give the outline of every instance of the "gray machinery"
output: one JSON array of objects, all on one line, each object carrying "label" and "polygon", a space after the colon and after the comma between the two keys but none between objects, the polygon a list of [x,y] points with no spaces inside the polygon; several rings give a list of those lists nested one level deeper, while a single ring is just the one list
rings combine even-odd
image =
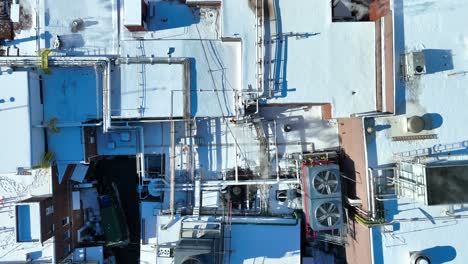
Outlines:
[{"label": "gray machinery", "polygon": [[305,199],[305,204],[308,208],[309,218],[310,225],[312,229],[317,231],[338,229],[342,227],[343,223],[343,212],[342,205],[341,184],[339,166],[335,164],[328,164],[324,165],[306,166],[305,173],[306,184],[305,188],[307,192]]}]

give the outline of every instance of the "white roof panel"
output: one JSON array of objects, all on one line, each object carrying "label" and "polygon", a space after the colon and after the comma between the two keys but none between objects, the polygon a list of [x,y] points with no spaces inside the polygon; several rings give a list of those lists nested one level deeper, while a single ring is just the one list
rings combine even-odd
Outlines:
[{"label": "white roof panel", "polygon": [[142,21],[142,1],[140,0],[125,0],[124,3],[124,14],[123,18],[125,27],[126,26],[136,26],[141,25]]},{"label": "white roof panel", "polygon": [[236,263],[251,264],[255,263],[274,264],[293,264],[300,263],[301,254],[300,237],[300,224],[295,225],[249,225],[232,224],[232,233],[231,244],[232,254],[230,254],[230,263]]},{"label": "white roof panel", "polygon": [[14,72],[10,74],[3,72],[0,76],[0,121],[2,124],[0,131],[0,144],[4,150],[0,152],[0,172],[15,172],[17,167],[32,167],[31,135],[28,88],[28,72]]}]

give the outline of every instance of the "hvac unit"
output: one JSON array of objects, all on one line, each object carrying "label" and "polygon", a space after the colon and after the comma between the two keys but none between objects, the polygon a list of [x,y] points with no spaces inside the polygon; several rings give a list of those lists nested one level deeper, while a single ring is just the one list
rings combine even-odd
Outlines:
[{"label": "hvac unit", "polygon": [[340,198],[334,199],[317,199],[311,201],[311,210],[309,213],[313,219],[310,219],[312,229],[317,231],[326,230],[338,229],[342,227],[343,223],[342,202]]},{"label": "hvac unit", "polygon": [[306,187],[306,197],[309,199],[304,199],[305,205],[308,209],[308,216],[309,224],[312,229],[317,231],[338,229],[342,227],[343,223],[341,185],[339,165],[334,164],[325,164],[306,167],[305,173]]},{"label": "hvac unit", "polygon": [[404,55],[404,60],[403,64],[406,77],[407,78],[411,78],[415,76],[425,74],[426,72],[426,67],[425,56],[423,52],[419,51],[417,52],[411,52]]},{"label": "hvac unit", "polygon": [[397,163],[396,178],[396,182],[397,194],[402,197],[410,198],[415,201],[428,206],[443,205],[464,204],[468,203],[468,194],[466,191],[468,188],[468,164],[464,161],[451,161],[453,162],[446,161],[443,163],[430,163],[426,164],[405,162],[401,162]]},{"label": "hvac unit", "polygon": [[438,135],[434,133],[434,129],[430,129],[430,124],[426,124],[426,121],[423,114],[423,116],[414,115],[414,116],[403,116],[396,116],[388,119],[390,127],[390,135],[393,141],[409,141],[431,139],[436,139]]},{"label": "hvac unit", "polygon": [[328,165],[318,165],[320,166],[307,167],[307,174],[309,187],[308,189],[310,190],[309,195],[311,199],[315,199],[335,197],[341,197],[341,188],[340,173],[339,166],[335,164],[330,164]]}]

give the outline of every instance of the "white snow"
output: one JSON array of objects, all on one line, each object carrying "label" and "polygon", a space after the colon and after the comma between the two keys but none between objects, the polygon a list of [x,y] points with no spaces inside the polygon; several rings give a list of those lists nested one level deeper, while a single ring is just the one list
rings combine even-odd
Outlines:
[{"label": "white snow", "polygon": [[275,264],[293,264],[300,263],[301,254],[300,237],[300,223],[294,226],[268,225],[244,225],[232,224],[231,251],[230,262],[225,263],[235,263],[252,264],[256,263]]},{"label": "white snow", "polygon": [[[40,0],[44,2],[44,6],[41,14],[41,18],[44,24],[41,33],[45,34],[44,44],[46,48],[52,48],[52,43],[59,34],[63,47],[59,52],[76,55],[87,55],[116,54],[118,50],[118,22],[117,18],[118,14],[118,5],[117,1],[107,0],[84,0],[80,1],[68,0],[57,1],[53,0]],[[77,19],[82,19],[84,23],[84,28],[76,33],[71,31],[71,23]]]},{"label": "white snow", "polygon": [[[185,70],[182,64],[163,65],[159,64],[157,65],[122,65],[120,69],[122,76],[120,93],[114,91],[113,96],[120,105],[113,105],[113,116],[119,116],[127,118],[144,117],[182,117],[184,101],[183,97],[184,85],[184,78]],[[139,73],[144,70],[144,73]]]},{"label": "white snow", "polygon": [[140,0],[124,0],[123,3],[124,16],[123,17],[124,25],[127,26],[140,26],[142,22],[142,5]]},{"label": "white snow", "polygon": [[[372,111],[376,110],[375,49],[375,27],[373,22],[347,23],[331,23],[331,5],[329,1],[289,0],[280,0],[278,5],[281,11],[282,31],[284,35],[282,64],[281,93],[278,93],[271,103],[332,103],[332,117],[348,117],[352,114]],[[247,1],[223,1],[223,36],[237,36],[243,38],[243,85],[255,84],[256,63],[255,58],[255,17]],[[289,33],[301,34],[308,37],[287,37]],[[242,20],[239,20],[239,14],[242,14]],[[240,10],[235,13],[231,10]]]},{"label": "white snow", "polygon": [[[466,142],[468,117],[465,113],[468,92],[466,88],[467,78],[465,74],[448,75],[465,71],[468,67],[468,58],[465,40],[468,30],[463,22],[468,11],[468,1],[450,1],[422,0],[408,1],[394,0],[396,63],[397,72],[396,87],[397,112],[408,117],[415,115],[425,115],[435,128],[429,132],[439,135],[438,139],[397,142],[393,142],[390,137],[391,124],[394,117],[383,117],[375,119],[376,127],[383,128],[367,140],[367,149],[369,160],[369,167],[383,166],[395,162],[394,153],[426,149],[436,150],[439,145]],[[447,206],[428,206],[406,199],[386,203],[389,215],[394,219],[423,219],[419,221],[404,221],[394,225],[392,234],[381,233],[379,228],[373,229],[374,258],[375,262],[401,263],[407,261],[410,251],[424,250],[435,263],[465,263],[468,256],[466,249],[466,241],[468,226],[466,218],[466,210],[458,205],[455,206],[455,214],[460,219],[455,219],[446,215]],[[402,53],[423,50],[426,56],[426,66],[429,73],[405,84],[400,80],[398,68],[399,58]],[[452,152],[452,155],[465,155],[467,151],[466,146],[462,144],[462,148]],[[439,154],[451,153],[450,149]]]},{"label": "white snow", "polygon": [[[0,207],[0,220],[2,232],[0,234],[0,258],[4,261],[26,261],[26,253],[30,253],[35,260],[54,260],[53,245],[53,238],[46,241],[43,245],[39,242],[16,243],[16,227],[15,206],[17,201],[23,200],[33,196],[52,195],[51,169],[40,169],[38,170],[33,170],[31,175],[0,174],[0,195],[5,200]],[[37,228],[38,226],[32,227]]]},{"label": "white snow", "polygon": [[38,87],[32,84],[27,72],[15,72],[11,73],[3,72],[0,76],[0,119],[4,125],[0,131],[0,140],[3,150],[0,155],[0,172],[16,172],[17,167],[23,167],[28,168],[39,165],[40,160],[44,153],[43,131],[39,128],[34,128],[31,126],[40,124],[41,118],[36,116],[42,114],[42,106],[39,102],[38,94]]}]

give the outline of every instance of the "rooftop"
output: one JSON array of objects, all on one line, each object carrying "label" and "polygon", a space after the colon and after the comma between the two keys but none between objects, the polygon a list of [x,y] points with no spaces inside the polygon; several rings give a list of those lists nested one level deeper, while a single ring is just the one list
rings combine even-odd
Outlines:
[{"label": "rooftop", "polygon": [[[112,250],[118,258],[130,251],[148,263],[176,263],[195,258],[209,258],[216,263],[223,257],[226,263],[313,263],[347,256],[347,263],[407,263],[412,252],[423,251],[435,262],[461,262],[468,257],[464,250],[466,209],[464,205],[427,205],[404,196],[398,184],[382,185],[381,179],[399,180],[399,162],[467,162],[468,145],[465,133],[468,116],[463,114],[468,93],[465,87],[468,64],[468,29],[460,22],[468,10],[468,3],[430,0],[343,0],[333,1],[287,0],[245,1],[227,0],[118,0],[55,1],[51,0],[20,0],[10,9],[0,10],[0,23],[14,29],[14,40],[0,39],[0,119],[5,126],[0,130],[0,178],[1,220],[4,232],[0,232],[0,261],[42,260],[61,261],[65,257],[79,261],[104,261]],[[127,248],[108,250],[113,245],[102,246],[103,235],[101,213],[106,208],[114,208],[122,223],[118,244],[130,243]],[[19,203],[30,197],[51,196],[55,207],[53,217],[33,203]],[[409,132],[407,123],[410,116],[422,121],[425,127],[419,132]],[[408,72],[409,60],[425,63],[417,73]],[[36,241],[47,227],[51,238],[41,245]],[[331,169],[322,174],[320,169],[333,167],[335,179],[329,180]],[[99,241],[99,247],[85,247],[84,242]],[[52,180],[58,189],[52,194]],[[330,184],[342,187],[331,191]]]},{"label": "rooftop", "polygon": [[[395,55],[397,59],[407,52],[422,51],[425,56],[427,73],[411,80],[405,81],[399,78],[402,74],[399,69],[397,60],[396,101],[397,113],[405,116],[378,117],[366,121],[376,128],[375,135],[367,136],[368,166],[372,168],[383,167],[398,161],[411,159],[418,156],[440,161],[455,160],[466,160],[467,149],[465,145],[467,116],[459,113],[465,108],[465,99],[468,94],[464,86],[466,79],[465,71],[468,66],[467,39],[467,29],[459,23],[468,9],[468,3],[443,1],[409,2],[394,0],[395,26]],[[435,262],[462,263],[467,257],[464,250],[467,224],[463,205],[455,206],[455,213],[453,217],[447,215],[448,206],[426,206],[411,199],[400,199],[386,202],[387,218],[395,223],[390,233],[380,232],[380,228],[373,228],[372,235],[374,246],[373,256],[376,263],[385,262],[402,262],[408,258],[409,252],[423,250]],[[403,141],[393,141],[391,136],[398,132],[400,119],[415,116],[422,116],[426,124],[424,133],[438,135],[434,139]],[[418,221],[409,221],[409,219],[421,219]]]}]

